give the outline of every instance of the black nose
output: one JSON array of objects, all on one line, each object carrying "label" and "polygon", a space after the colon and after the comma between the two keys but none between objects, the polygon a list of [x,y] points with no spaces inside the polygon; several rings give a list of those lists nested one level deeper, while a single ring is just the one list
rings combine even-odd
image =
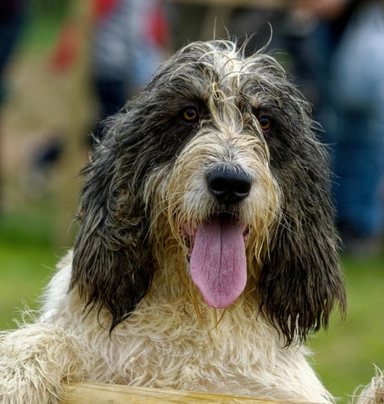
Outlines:
[{"label": "black nose", "polygon": [[249,195],[252,185],[250,177],[243,171],[241,169],[221,167],[210,172],[207,176],[207,182],[209,190],[216,198],[219,203],[230,204],[238,203]]}]

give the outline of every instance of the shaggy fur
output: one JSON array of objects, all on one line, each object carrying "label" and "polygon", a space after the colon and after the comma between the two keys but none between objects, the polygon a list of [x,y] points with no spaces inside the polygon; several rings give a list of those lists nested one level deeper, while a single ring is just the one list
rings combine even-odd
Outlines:
[{"label": "shaggy fur", "polygon": [[[230,41],[195,42],[182,49],[164,64],[144,91],[108,122],[103,141],[97,146],[87,167],[79,212],[80,230],[73,249],[62,261],[46,290],[40,319],[2,335],[0,349],[0,400],[2,404],[55,403],[65,395],[65,383],[86,381],[227,393],[284,400],[333,401],[307,362],[308,350],[300,344],[313,332],[327,326],[332,307],[337,303],[344,313],[345,295],[334,227],[326,152],[314,135],[310,107],[301,94],[289,81],[282,67],[271,57],[260,52],[248,57]],[[221,273],[210,260],[217,253],[229,272]],[[209,251],[207,247],[221,243],[222,252]],[[214,231],[222,235],[223,241],[212,240]],[[245,275],[236,272],[244,263]],[[203,263],[209,270],[201,272]],[[206,251],[203,258],[197,252]]]},{"label": "shaggy fur", "polygon": [[372,378],[371,382],[360,391],[358,388],[355,392],[353,402],[359,404],[380,404],[384,403],[384,376],[383,372],[376,368],[376,376]]}]

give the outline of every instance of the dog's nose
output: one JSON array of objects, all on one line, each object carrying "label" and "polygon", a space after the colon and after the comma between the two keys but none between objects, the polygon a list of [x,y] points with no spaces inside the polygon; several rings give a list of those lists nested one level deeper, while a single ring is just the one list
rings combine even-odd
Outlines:
[{"label": "dog's nose", "polygon": [[207,176],[207,182],[209,190],[216,198],[219,203],[230,204],[238,203],[249,195],[252,183],[250,178],[242,169],[226,168],[219,168],[210,172]]}]

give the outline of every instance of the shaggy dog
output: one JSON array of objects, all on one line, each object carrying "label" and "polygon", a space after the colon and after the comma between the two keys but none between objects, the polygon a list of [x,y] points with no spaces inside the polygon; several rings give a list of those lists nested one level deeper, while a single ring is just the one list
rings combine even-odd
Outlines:
[{"label": "shaggy dog", "polygon": [[308,350],[301,343],[312,333],[327,325],[332,307],[338,303],[343,313],[345,309],[345,295],[334,227],[326,152],[316,138],[310,108],[300,92],[290,83],[282,67],[271,57],[260,52],[249,57],[231,41],[195,42],[183,48],[165,63],[142,93],[128,103],[123,110],[107,122],[104,139],[98,144],[84,173],[85,177],[79,212],[80,229],[72,251],[64,258],[46,290],[40,318],[15,330],[2,333],[0,350],[0,403],[15,404],[56,404],[65,394],[67,383],[86,381],[223,393],[286,400],[329,402],[333,400],[307,362]]}]

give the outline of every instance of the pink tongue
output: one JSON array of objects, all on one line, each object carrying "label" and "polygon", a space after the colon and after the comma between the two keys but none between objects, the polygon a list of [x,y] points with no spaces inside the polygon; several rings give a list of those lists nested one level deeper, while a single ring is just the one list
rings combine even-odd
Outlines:
[{"label": "pink tongue", "polygon": [[246,265],[246,259],[243,232],[244,228],[240,224],[234,223],[229,216],[219,215],[214,217],[211,221],[201,224],[196,233],[195,239],[190,261],[190,269],[192,280],[199,289],[206,303],[213,308],[223,308],[228,306],[236,300],[245,288],[247,274]]}]

